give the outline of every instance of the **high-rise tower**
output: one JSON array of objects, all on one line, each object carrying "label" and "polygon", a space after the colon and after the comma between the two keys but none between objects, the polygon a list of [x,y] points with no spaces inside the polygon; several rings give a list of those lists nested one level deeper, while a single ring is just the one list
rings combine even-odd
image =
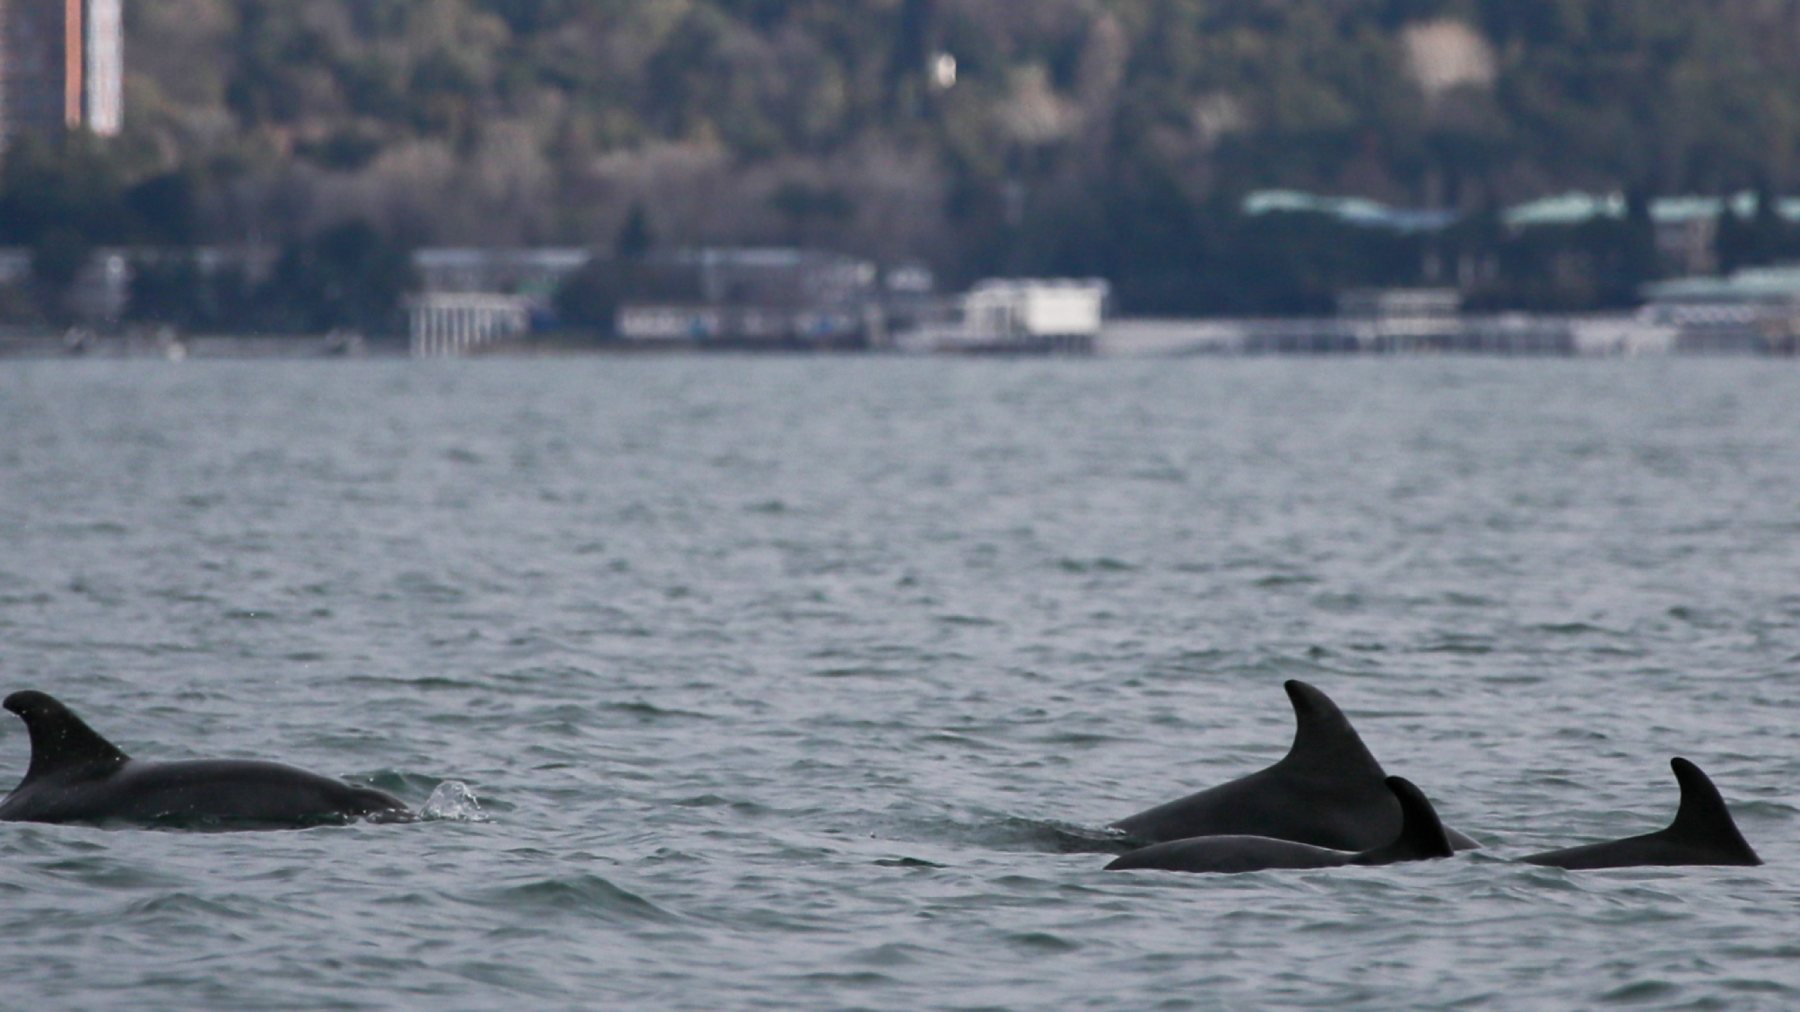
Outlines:
[{"label": "high-rise tower", "polygon": [[0,147],[25,132],[85,129],[103,137],[117,134],[122,126],[123,52],[122,0],[0,0]]}]

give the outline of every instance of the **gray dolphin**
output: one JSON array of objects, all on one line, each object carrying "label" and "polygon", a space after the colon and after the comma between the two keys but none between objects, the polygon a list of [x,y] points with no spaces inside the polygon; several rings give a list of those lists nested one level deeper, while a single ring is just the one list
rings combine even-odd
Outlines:
[{"label": "gray dolphin", "polygon": [[23,780],[0,804],[0,821],[161,824],[244,828],[311,825],[367,816],[400,820],[410,816],[403,802],[379,790],[357,787],[280,763],[245,760],[204,760],[153,762],[134,760],[93,730],[61,703],[43,692],[17,691],[6,697],[3,706],[23,718],[30,736],[31,760]]},{"label": "gray dolphin", "polygon": [[1200,837],[1160,843],[1121,855],[1106,867],[1110,870],[1151,869],[1190,872],[1236,873],[1272,869],[1322,868],[1349,865],[1374,865],[1451,857],[1454,851],[1445,830],[1429,802],[1414,784],[1398,776],[1385,779],[1385,785],[1403,813],[1400,832],[1385,845],[1360,852],[1336,850],[1262,836],[1229,835]]},{"label": "gray dolphin", "polygon": [[1525,862],[1574,870],[1643,866],[1714,865],[1753,866],[1763,863],[1741,834],[1715,785],[1694,763],[1677,756],[1670,763],[1681,789],[1678,810],[1670,826],[1656,832],[1622,839],[1538,853],[1520,859]]},{"label": "gray dolphin", "polygon": [[[1297,679],[1283,683],[1295,711],[1297,726],[1292,748],[1282,760],[1263,770],[1119,820],[1111,825],[1136,840],[1157,843],[1202,836],[1239,835],[1270,837],[1341,851],[1361,852],[1387,844],[1401,830],[1402,808],[1385,782],[1386,773],[1338,707],[1322,691]],[[1445,830],[1458,850],[1479,848],[1481,844],[1452,829]]]}]

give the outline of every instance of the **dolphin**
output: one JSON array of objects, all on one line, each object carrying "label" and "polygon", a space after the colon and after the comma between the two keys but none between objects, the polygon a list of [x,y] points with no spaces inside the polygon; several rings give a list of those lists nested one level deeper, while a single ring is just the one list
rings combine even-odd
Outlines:
[{"label": "dolphin", "polygon": [[1674,757],[1670,763],[1680,787],[1680,802],[1672,824],[1660,831],[1622,839],[1538,853],[1520,859],[1525,862],[1574,870],[1643,866],[1716,865],[1753,866],[1764,863],[1740,833],[1715,785],[1701,769],[1685,758]]},{"label": "dolphin", "polygon": [[[1320,690],[1300,680],[1289,680],[1283,684],[1295,710],[1297,729],[1291,749],[1282,760],[1263,770],[1116,821],[1110,825],[1138,842],[1157,843],[1202,836],[1243,835],[1277,838],[1341,851],[1362,852],[1389,843],[1401,829],[1401,807],[1385,783],[1385,772],[1339,708]],[[1458,850],[1480,848],[1480,843],[1450,828],[1447,835]]]},{"label": "dolphin", "polygon": [[1270,869],[1320,868],[1350,865],[1382,865],[1405,861],[1452,857],[1453,847],[1431,804],[1414,784],[1398,776],[1385,778],[1385,785],[1402,811],[1401,829],[1394,838],[1382,846],[1359,852],[1332,849],[1263,836],[1229,835],[1198,837],[1155,844],[1120,856],[1107,866],[1108,870],[1152,869],[1191,872],[1237,873]]},{"label": "dolphin", "polygon": [[0,802],[0,821],[197,825],[236,828],[315,825],[366,816],[397,822],[411,816],[403,802],[379,790],[354,786],[284,764],[249,760],[197,760],[161,762],[136,761],[90,728],[61,702],[40,691],[14,691],[0,705],[24,719],[32,749],[28,769],[18,786]]}]

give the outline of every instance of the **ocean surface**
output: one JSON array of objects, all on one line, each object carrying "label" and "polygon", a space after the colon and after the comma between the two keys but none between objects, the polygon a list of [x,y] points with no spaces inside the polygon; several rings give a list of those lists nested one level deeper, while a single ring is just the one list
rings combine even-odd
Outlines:
[{"label": "ocean surface", "polygon": [[[233,834],[0,823],[0,1003],[11,1008],[713,1008],[1794,1007],[1800,993],[1800,367],[1772,360],[1400,360],[958,361],[873,358],[594,358],[457,362],[10,362],[0,365],[0,690],[44,689],[138,758],[270,757],[394,791],[416,806],[456,782],[477,799],[412,823]],[[1223,876],[1106,872],[1109,821],[1256,769],[1284,754],[1292,734],[1283,679],[1305,679],[1337,699],[1390,772],[1411,777],[1482,850],[1427,864]],[[1569,872],[1512,863],[1523,853],[1660,829],[1676,808],[1675,754],[1710,772],[1766,866]],[[0,712],[0,789],[26,767],[24,725]]]}]

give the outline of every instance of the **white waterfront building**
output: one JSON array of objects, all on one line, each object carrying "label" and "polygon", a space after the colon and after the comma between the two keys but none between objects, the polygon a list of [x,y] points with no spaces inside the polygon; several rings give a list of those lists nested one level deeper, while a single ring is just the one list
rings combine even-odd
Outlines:
[{"label": "white waterfront building", "polygon": [[1111,284],[1097,278],[997,278],[980,281],[961,297],[959,318],[946,325],[924,325],[901,339],[900,346],[908,350],[965,353],[1039,353],[1052,352],[1091,353],[1104,323]]},{"label": "white waterfront building", "polygon": [[524,336],[530,328],[530,300],[521,296],[491,293],[459,293],[439,292],[415,296],[407,301],[411,355],[415,358],[460,357],[487,345]]}]

